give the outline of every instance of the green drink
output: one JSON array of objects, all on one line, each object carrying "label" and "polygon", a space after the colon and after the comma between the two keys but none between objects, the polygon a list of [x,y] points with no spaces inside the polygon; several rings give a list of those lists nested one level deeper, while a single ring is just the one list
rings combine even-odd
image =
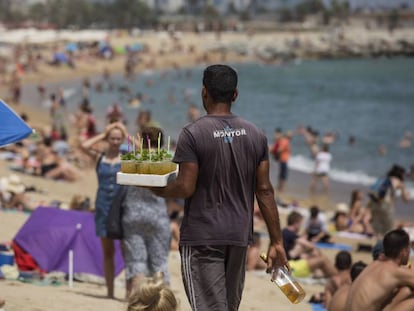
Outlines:
[{"label": "green drink", "polygon": [[136,169],[136,167],[135,160],[122,160],[121,163],[121,171],[122,173],[133,174],[137,172]]},{"label": "green drink", "polygon": [[150,168],[151,162],[147,161],[143,161],[139,162],[136,162],[136,172],[139,174],[150,174]]}]

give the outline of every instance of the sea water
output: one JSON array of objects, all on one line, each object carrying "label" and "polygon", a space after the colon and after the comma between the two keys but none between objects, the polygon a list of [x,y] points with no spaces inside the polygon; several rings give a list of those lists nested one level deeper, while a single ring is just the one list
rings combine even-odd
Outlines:
[{"label": "sea water", "polygon": [[[285,131],[296,129],[298,125],[310,126],[322,133],[332,131],[340,135],[330,149],[333,156],[331,178],[336,181],[369,185],[373,183],[377,177],[384,175],[393,164],[397,163],[407,168],[414,163],[414,146],[407,149],[400,149],[398,145],[405,132],[410,130],[414,135],[414,59],[406,58],[384,59],[374,59],[301,61],[283,65],[233,64],[239,75],[239,96],[233,108],[233,112],[251,121],[266,132],[270,144],[272,140],[274,129],[280,127]],[[140,92],[146,97],[139,108],[128,108],[128,96],[117,91],[117,86],[112,92],[105,90],[99,93],[92,90],[90,94],[95,116],[104,118],[107,106],[116,102],[122,105],[131,132],[135,130],[135,119],[140,109],[151,110],[154,119],[160,123],[168,135],[176,139],[182,126],[187,123],[187,110],[190,102],[195,104],[203,111],[200,97],[203,66],[179,71],[156,72],[141,72],[135,81],[126,81],[121,77],[114,78],[115,85],[129,86],[133,94]],[[292,142],[292,156],[289,164],[292,169],[304,172],[312,172],[314,165],[302,136],[294,136]],[[378,151],[379,145],[384,145],[387,150],[386,156],[380,156]],[[356,141],[352,147],[348,143],[349,136],[354,136]],[[71,101],[79,101],[72,91]]]}]

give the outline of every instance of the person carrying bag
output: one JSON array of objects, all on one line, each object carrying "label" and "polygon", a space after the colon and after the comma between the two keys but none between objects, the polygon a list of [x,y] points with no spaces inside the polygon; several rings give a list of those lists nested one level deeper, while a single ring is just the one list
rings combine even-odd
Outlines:
[{"label": "person carrying bag", "polygon": [[122,221],[123,213],[123,201],[126,195],[126,186],[120,186],[113,200],[109,211],[106,225],[107,235],[108,238],[116,240],[122,240],[124,236],[123,229]]}]

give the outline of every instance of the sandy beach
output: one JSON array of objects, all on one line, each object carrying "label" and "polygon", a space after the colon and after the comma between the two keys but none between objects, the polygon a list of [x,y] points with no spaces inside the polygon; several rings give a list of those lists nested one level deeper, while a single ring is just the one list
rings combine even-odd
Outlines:
[{"label": "sandy beach", "polygon": [[[5,311],[47,311],[100,310],[104,311],[125,310],[127,305],[124,300],[125,290],[121,273],[116,290],[117,300],[104,299],[105,287],[101,285],[75,282],[74,287],[70,289],[65,282],[57,286],[45,286],[29,284],[14,280],[0,280],[0,298],[6,299]],[[47,206],[53,199],[68,205],[74,194],[84,195],[94,200],[97,187],[96,175],[93,169],[82,170],[79,180],[72,183],[50,180],[18,173],[26,186],[33,186],[39,191],[29,194],[30,201],[34,204]],[[193,34],[184,34],[181,41],[184,46],[194,45],[196,53],[171,52],[157,57],[154,69],[171,68],[175,63],[184,68],[199,65],[199,58],[207,53],[209,63],[228,61],[235,62],[258,61],[253,55],[241,55],[235,52],[228,52],[225,56],[219,52],[206,52],[218,42],[214,34],[210,33],[200,36]],[[119,57],[111,61],[97,60],[78,61],[76,70],[67,67],[56,68],[45,65],[40,66],[38,73],[29,73],[23,76],[23,93],[27,85],[35,85],[40,82],[57,84],[66,81],[80,81],[85,77],[100,76],[106,67],[113,74],[123,73],[125,58]],[[240,311],[266,310],[273,307],[279,310],[311,310],[311,306],[305,302],[294,306],[285,298],[276,285],[270,282],[270,277],[261,271],[247,273],[244,293]],[[0,242],[10,242],[28,218],[29,214],[18,211],[0,211]],[[180,311],[190,310],[181,280],[180,259],[178,252],[170,252],[169,267],[171,278],[171,287],[180,301]],[[258,45],[273,40],[281,43],[293,37],[294,33],[283,32],[271,34],[256,34],[252,39],[243,34],[231,33],[222,35],[220,42],[230,43],[251,42]],[[25,112],[29,116],[31,125],[38,128],[50,122],[47,109],[25,101],[19,105],[11,106],[19,113]],[[310,200],[306,194],[300,192],[310,176],[298,175],[293,177],[287,193],[282,197],[289,201],[297,198],[301,206],[308,206],[315,201]],[[138,40],[149,46],[151,50],[156,51],[171,43],[163,37],[155,34],[134,38],[124,37],[111,39],[113,43],[122,44],[130,43]],[[322,209],[330,212],[334,210],[336,203],[343,201],[349,197],[350,188],[335,184],[331,200],[320,198],[315,199]],[[363,260],[368,263],[372,260],[370,253],[356,251],[358,242],[373,244],[374,240],[361,240],[337,238],[335,242],[350,244],[353,248],[353,261]],[[351,38],[354,33],[360,38],[386,36],[385,32],[373,31],[369,34],[349,28],[345,35]],[[316,42],[327,33],[311,32],[304,34],[294,34],[305,40]],[[307,301],[312,294],[323,291],[323,284],[311,285],[305,284],[304,287],[307,292]],[[9,163],[0,159],[0,177],[10,176]],[[9,98],[8,90],[3,85],[0,89],[0,98]],[[402,30],[394,34],[395,38],[414,35]],[[332,260],[338,250],[323,250]],[[144,55],[144,60],[137,68],[138,72],[143,69],[147,60]],[[287,212],[281,209],[280,213],[284,224]],[[275,176],[271,177],[275,182]]]}]

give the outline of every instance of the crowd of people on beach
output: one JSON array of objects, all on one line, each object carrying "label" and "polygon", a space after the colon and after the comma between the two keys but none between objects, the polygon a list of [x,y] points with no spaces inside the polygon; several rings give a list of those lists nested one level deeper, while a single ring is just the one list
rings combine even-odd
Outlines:
[{"label": "crowd of people on beach", "polygon": [[[406,233],[397,227],[393,210],[397,192],[405,200],[410,199],[403,183],[407,175],[404,168],[395,165],[366,193],[356,188],[352,193],[349,206],[338,206],[334,214],[323,213],[318,206],[310,206],[307,212],[294,206],[286,218],[287,226],[280,231],[279,220],[265,205],[273,206],[273,190],[269,190],[267,178],[262,176],[265,189],[248,189],[250,195],[256,192],[257,199],[252,220],[261,231],[253,232],[251,239],[252,245],[244,252],[237,247],[246,244],[244,240],[230,243],[232,247],[223,251],[217,243],[208,244],[209,239],[190,225],[184,210],[195,204],[187,199],[192,195],[200,196],[199,201],[204,202],[213,199],[195,192],[195,182],[184,194],[175,188],[160,190],[117,185],[115,175],[120,169],[120,155],[125,152],[125,140],[129,136],[122,108],[116,104],[108,107],[104,130],[99,131],[89,98],[90,82],[87,78],[82,82],[83,98],[69,123],[64,91],[49,94],[50,106],[50,124],[37,130],[30,138],[2,149],[15,174],[0,181],[0,206],[10,209],[32,210],[38,206],[27,198],[27,193],[38,189],[23,185],[20,173],[56,180],[71,182],[81,179],[84,169],[95,169],[98,181],[98,186],[94,209],[82,199],[75,200],[70,208],[88,211],[95,210],[96,234],[101,240],[104,257],[104,271],[108,298],[114,298],[114,240],[107,236],[106,228],[109,210],[115,204],[123,209],[123,251],[126,267],[126,295],[129,299],[129,310],[177,310],[178,303],[169,287],[168,254],[170,250],[180,250],[183,260],[183,269],[190,269],[190,263],[216,254],[225,253],[240,271],[233,271],[232,281],[242,283],[244,270],[266,269],[272,266],[261,261],[258,255],[262,249],[263,228],[267,225],[271,239],[277,240],[271,252],[275,266],[289,265],[293,276],[299,278],[315,277],[329,279],[323,294],[313,299],[326,305],[327,310],[368,310],[413,310],[413,300],[410,286],[414,286],[412,269],[405,269],[410,252],[410,242]],[[352,264],[350,253],[341,250],[333,263],[318,247],[318,243],[333,244],[337,232],[357,233],[383,240],[383,249],[373,263],[366,265],[360,262]],[[332,158],[329,149],[335,140],[335,133],[326,133],[320,143],[317,132],[310,128],[301,128],[296,132],[303,136],[315,161],[310,189],[313,193],[320,181],[325,192],[329,192],[329,174]],[[288,176],[288,165],[291,154],[291,140],[294,133],[276,129],[274,145],[270,149],[270,154],[279,164],[278,191],[285,192]],[[144,148],[155,148],[158,136],[165,142],[165,134],[148,110],[140,110],[136,122],[138,137],[149,137],[144,142]],[[194,177],[194,165],[202,155],[189,154],[196,149],[189,133],[178,145],[176,160],[185,174],[185,182]],[[210,301],[198,301],[194,296],[191,274],[202,274],[199,270],[184,271],[184,280],[188,297],[192,308],[211,306]],[[263,168],[260,163],[267,162],[269,154],[262,153],[269,148],[261,143],[267,140],[257,133],[260,149],[257,156],[258,174],[266,175],[268,167]],[[213,85],[203,93],[204,104],[216,113],[211,89],[220,87]],[[196,105],[189,105],[187,119],[195,125],[200,119],[200,112]],[[236,310],[240,302],[242,288],[230,288],[233,298],[231,310]],[[136,59],[127,59],[124,76],[129,80],[133,76]],[[190,232],[208,241],[201,247],[194,247]],[[104,70],[102,85],[112,88],[109,70]],[[410,132],[405,134],[400,147],[405,148],[411,144]],[[130,98],[133,106],[144,99],[141,93]],[[38,92],[43,99],[47,97],[45,87],[39,83]],[[14,95],[19,103],[19,81],[16,77]],[[222,176],[225,185],[235,192],[227,176]],[[200,136],[200,132],[195,126],[186,130]],[[225,101],[233,102],[238,95],[232,93]],[[211,292],[205,295],[222,299],[219,293]],[[385,276],[377,283],[378,271],[383,271]],[[250,198],[236,198],[251,206]],[[376,284],[375,290],[366,287],[367,282]],[[203,291],[203,284],[196,284],[197,291]],[[30,116],[22,115],[23,119],[30,124]],[[248,126],[239,120],[234,126]],[[184,239],[179,233],[184,223]],[[226,223],[220,229],[226,234]],[[208,171],[202,171],[202,176],[208,176]],[[225,117],[226,122],[233,122],[231,118]],[[218,207],[223,202],[213,201]],[[210,83],[206,77],[203,85]],[[214,236],[207,227],[205,231]],[[211,274],[220,273],[212,269]],[[180,245],[180,239],[186,243]]]}]

